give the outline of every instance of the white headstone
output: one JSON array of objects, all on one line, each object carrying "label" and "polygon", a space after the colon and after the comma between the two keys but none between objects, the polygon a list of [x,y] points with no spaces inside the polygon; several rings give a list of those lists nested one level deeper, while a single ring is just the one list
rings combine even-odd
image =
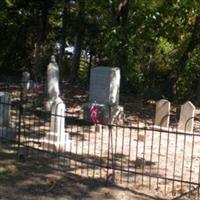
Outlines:
[{"label": "white headstone", "polygon": [[24,95],[26,95],[28,91],[30,88],[30,73],[28,72],[23,72],[22,75],[22,87]]},{"label": "white headstone", "polygon": [[52,55],[51,58],[51,60],[47,68],[47,90],[49,99],[56,99],[59,95],[60,94],[59,87],[59,68],[54,55]]},{"label": "white headstone", "polygon": [[28,72],[23,72],[22,75],[22,82],[24,85],[24,87],[25,85],[27,90],[28,90],[30,86],[30,73]]},{"label": "white headstone", "polygon": [[10,96],[8,92],[0,92],[0,126],[8,126],[9,124],[10,113],[10,109],[11,105]]},{"label": "white headstone", "polygon": [[56,150],[62,151],[66,150],[69,146],[69,138],[68,133],[65,133],[65,105],[61,98],[59,97],[57,97],[54,101],[51,108],[51,116],[50,129],[49,138],[51,138],[54,140],[52,141],[48,141],[50,142],[55,146]]},{"label": "white headstone", "polygon": [[156,103],[156,108],[155,121],[155,125],[166,128],[170,127],[169,126],[170,110],[170,102],[168,100],[162,99],[160,100]]},{"label": "white headstone", "polygon": [[95,102],[101,104],[114,104],[118,105],[119,103],[119,99],[120,79],[120,70],[119,68],[101,67],[97,67],[91,70],[90,82],[89,101],[89,102],[93,103]]},{"label": "white headstone", "polygon": [[178,130],[184,131],[187,132],[193,132],[194,123],[195,107],[190,101],[188,101],[181,106],[180,117],[178,125]]},{"label": "white headstone", "polygon": [[57,97],[53,103],[51,109],[51,121],[50,132],[52,132],[61,135],[59,134],[63,134],[65,131],[65,105],[60,97]]}]

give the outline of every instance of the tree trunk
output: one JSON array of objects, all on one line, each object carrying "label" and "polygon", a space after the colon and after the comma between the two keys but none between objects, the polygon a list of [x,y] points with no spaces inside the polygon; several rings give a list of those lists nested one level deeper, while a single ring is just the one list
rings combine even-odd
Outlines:
[{"label": "tree trunk", "polygon": [[77,33],[75,37],[75,42],[73,55],[72,60],[71,72],[70,81],[71,85],[73,85],[77,79],[78,75],[79,68],[80,64],[80,59],[82,47],[84,36],[84,18],[85,4],[85,0],[80,0],[79,3],[78,24],[77,22],[78,26]]},{"label": "tree trunk", "polygon": [[[37,81],[41,78],[40,75],[41,74],[40,71],[41,70],[43,65],[44,49],[44,44],[46,40],[47,34],[48,16],[48,11],[49,13],[48,7],[44,6],[46,5],[44,4],[41,10],[37,10],[36,12],[37,12],[36,18],[37,17],[36,21],[38,21],[37,28],[37,38],[35,44],[35,48],[33,58],[33,65],[32,72],[33,78],[36,82]],[[38,19],[39,17],[39,21]]]},{"label": "tree trunk", "polygon": [[116,61],[115,66],[119,68],[120,68],[121,78],[121,86],[124,87],[127,85],[127,78],[126,73],[127,75],[128,57],[128,53],[126,48],[124,48],[124,45],[127,43],[128,39],[128,33],[126,29],[128,22],[129,4],[129,0],[119,0],[116,5],[114,1],[112,1],[110,7],[111,5],[112,21],[112,25],[118,27],[120,26],[122,28],[123,32],[120,36],[120,38],[119,40],[121,41],[122,47],[117,49],[116,52]]},{"label": "tree trunk", "polygon": [[188,61],[190,58],[190,56],[195,48],[200,42],[200,35],[199,37],[200,31],[200,15],[196,16],[195,22],[191,37],[187,46],[180,58],[178,62],[178,69],[171,75],[170,80],[170,98],[173,100],[176,95],[177,86],[177,82],[181,74],[185,69]]},{"label": "tree trunk", "polygon": [[121,42],[123,46],[122,46],[123,47],[119,49],[117,59],[118,57],[118,62],[117,64],[120,69],[121,73],[121,85],[125,87],[127,86],[127,82],[128,82],[127,76],[128,72],[127,73],[128,67],[128,52],[126,47],[124,47],[124,46],[128,41],[128,33],[127,28],[128,22],[129,4],[129,0],[123,0],[118,4],[117,11],[117,21],[118,23],[121,27],[123,31],[123,33],[121,36]]},{"label": "tree trunk", "polygon": [[65,52],[66,44],[67,24],[68,12],[68,8],[67,1],[65,1],[65,3],[62,16],[62,30],[61,41],[61,45],[59,59],[60,75],[60,79],[63,80],[64,78],[64,60]]}]

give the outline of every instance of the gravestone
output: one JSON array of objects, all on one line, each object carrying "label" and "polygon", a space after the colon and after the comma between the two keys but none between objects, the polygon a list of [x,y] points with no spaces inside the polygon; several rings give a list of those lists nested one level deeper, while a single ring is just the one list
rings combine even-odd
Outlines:
[{"label": "gravestone", "polygon": [[12,127],[11,128],[10,119],[11,103],[10,94],[7,92],[0,92],[0,137],[2,137],[11,140],[15,140],[16,138],[16,129]]},{"label": "gravestone", "polygon": [[65,151],[67,147],[68,149],[69,144],[69,140],[68,133],[65,133],[65,105],[61,98],[59,97],[57,97],[53,102],[51,108],[51,116],[50,127],[50,131],[47,135],[47,139],[49,150],[52,150]]},{"label": "gravestone", "polygon": [[168,100],[163,99],[159,100],[156,104],[156,108],[155,121],[155,125],[158,126],[165,128],[168,128],[169,126],[170,110],[170,102]]},{"label": "gravestone", "polygon": [[51,58],[51,60],[47,68],[47,86],[48,100],[46,106],[47,110],[50,111],[53,101],[58,97],[60,93],[59,88],[59,68],[54,55],[52,55]]},{"label": "gravestone", "polygon": [[23,94],[26,95],[27,95],[27,93],[30,88],[30,73],[28,72],[23,72],[22,75],[22,84]]},{"label": "gravestone", "polygon": [[181,106],[180,117],[178,125],[178,130],[184,131],[187,132],[193,132],[194,123],[195,107],[190,101],[188,101]]},{"label": "gravestone", "polygon": [[10,94],[7,92],[0,92],[0,126],[7,126],[5,127],[9,126],[10,112],[11,105]]},{"label": "gravestone", "polygon": [[51,112],[51,119],[50,132],[52,132],[60,135],[65,132],[65,105],[60,97],[59,97],[57,98],[56,98],[52,105]]},{"label": "gravestone", "polygon": [[123,107],[119,105],[119,101],[120,79],[120,72],[119,68],[101,67],[96,67],[91,70],[90,82],[89,97],[89,102],[84,105],[84,118],[87,120],[91,121],[91,108],[95,106],[97,107],[97,108],[98,114],[97,112],[98,118],[100,123],[113,123],[118,121],[119,122],[123,115]]},{"label": "gravestone", "polygon": [[120,72],[119,68],[99,67],[98,67],[91,70],[90,83],[89,98],[89,102],[93,103],[94,102],[98,103],[99,104],[110,104],[110,105],[114,104],[118,105],[119,103],[119,98],[120,78]]}]

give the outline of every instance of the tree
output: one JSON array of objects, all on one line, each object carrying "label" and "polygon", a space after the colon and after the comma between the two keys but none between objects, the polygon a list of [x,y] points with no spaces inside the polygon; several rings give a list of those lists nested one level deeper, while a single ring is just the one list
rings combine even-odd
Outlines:
[{"label": "tree", "polygon": [[[128,49],[126,43],[127,45],[128,39],[128,29],[129,23],[128,19],[129,7],[129,0],[120,0],[122,1],[118,2],[116,12],[116,16],[113,17],[116,17],[116,26],[119,26],[121,30],[121,33],[119,39],[121,44],[119,49],[117,51],[117,60],[116,67],[119,67],[121,71],[121,75],[122,85],[126,86],[127,85],[127,81],[128,61]],[[114,9],[113,10],[114,12]]]},{"label": "tree", "polygon": [[43,68],[44,62],[43,57],[44,59],[45,53],[45,43],[47,38],[48,32],[48,23],[49,11],[52,7],[53,6],[53,2],[48,0],[49,1],[45,0],[46,1],[42,1],[41,4],[37,5],[38,7],[35,8],[35,17],[36,33],[37,33],[34,44],[35,50],[34,48],[33,61],[33,66],[32,70],[33,78],[36,80],[38,80],[38,78],[42,78],[40,75],[40,69]]},{"label": "tree", "polygon": [[61,80],[63,79],[64,71],[64,60],[65,54],[66,42],[67,32],[67,28],[69,12],[70,12],[69,9],[69,1],[64,0],[63,6],[62,21],[61,39],[61,43],[59,59],[60,75]]},{"label": "tree", "polygon": [[79,10],[77,18],[77,24],[76,28],[77,28],[74,45],[74,50],[72,60],[71,72],[70,83],[73,84],[75,83],[76,79],[78,76],[78,72],[80,64],[80,59],[82,47],[84,35],[85,28],[84,23],[85,4],[85,0],[79,0]]},{"label": "tree", "polygon": [[190,58],[190,56],[195,48],[196,47],[200,44],[200,15],[197,15],[195,19],[194,27],[192,31],[191,36],[187,45],[179,59],[178,64],[178,69],[172,74],[170,82],[170,90],[171,98],[175,97],[177,88],[177,82],[181,74],[185,70],[187,63]]}]

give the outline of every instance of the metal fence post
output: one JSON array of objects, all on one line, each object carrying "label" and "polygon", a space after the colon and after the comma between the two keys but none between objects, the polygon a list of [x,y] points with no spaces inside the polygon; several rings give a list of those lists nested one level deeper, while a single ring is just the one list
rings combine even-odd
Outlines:
[{"label": "metal fence post", "polygon": [[21,83],[20,85],[20,93],[19,108],[18,123],[18,134],[17,132],[18,136],[18,140],[17,142],[18,144],[18,153],[20,149],[21,139],[21,126],[23,111],[23,88]]}]

